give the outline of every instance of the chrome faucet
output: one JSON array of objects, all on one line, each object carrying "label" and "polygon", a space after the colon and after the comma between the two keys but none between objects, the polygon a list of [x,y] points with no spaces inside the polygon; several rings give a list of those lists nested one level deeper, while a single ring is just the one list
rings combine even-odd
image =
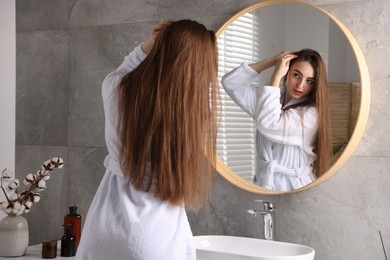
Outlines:
[{"label": "chrome faucet", "polygon": [[250,209],[246,211],[252,216],[256,216],[260,214],[263,216],[263,221],[264,225],[263,229],[264,233],[264,239],[269,240],[275,240],[275,212],[275,208],[272,202],[269,202],[261,200],[255,200],[256,202],[261,203],[262,203],[263,207],[264,208],[260,210],[256,209]]}]

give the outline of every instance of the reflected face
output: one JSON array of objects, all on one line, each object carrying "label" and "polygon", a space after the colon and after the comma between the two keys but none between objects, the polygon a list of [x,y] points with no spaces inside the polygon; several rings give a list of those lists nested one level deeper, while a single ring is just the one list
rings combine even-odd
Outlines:
[{"label": "reflected face", "polygon": [[293,99],[297,99],[302,98],[306,96],[313,90],[315,83],[315,72],[312,66],[309,62],[305,61],[296,61],[290,68],[288,74],[287,74],[285,98],[284,103],[286,103]]}]

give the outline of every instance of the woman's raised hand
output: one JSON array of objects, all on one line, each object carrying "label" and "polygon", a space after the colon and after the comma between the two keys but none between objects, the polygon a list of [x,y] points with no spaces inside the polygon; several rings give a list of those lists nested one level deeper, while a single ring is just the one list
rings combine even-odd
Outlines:
[{"label": "woman's raised hand", "polygon": [[291,60],[297,57],[292,51],[284,51],[272,57],[272,59],[275,64],[275,68],[271,78],[270,85],[273,86],[279,86],[280,82],[280,81],[287,73],[289,69],[290,63]]},{"label": "woman's raised hand", "polygon": [[172,22],[170,21],[162,21],[153,25],[151,34],[147,40],[143,43],[141,47],[144,52],[148,54],[150,52],[154,45],[158,34],[161,30],[165,29],[167,25],[168,25]]}]

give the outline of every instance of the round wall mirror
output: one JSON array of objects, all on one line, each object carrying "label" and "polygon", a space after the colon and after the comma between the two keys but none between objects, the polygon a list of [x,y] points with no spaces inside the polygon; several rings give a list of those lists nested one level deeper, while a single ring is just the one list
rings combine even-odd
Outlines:
[{"label": "round wall mirror", "polygon": [[[256,126],[254,120],[245,112],[229,97],[221,85],[221,112],[219,120],[220,124],[217,142],[217,171],[226,179],[233,184],[241,188],[254,193],[275,195],[304,190],[312,187],[331,177],[348,160],[361,138],[368,118],[370,98],[370,83],[367,67],[361,51],[356,41],[344,25],[334,17],[322,9],[302,1],[272,0],[255,4],[239,12],[226,22],[217,32],[219,55],[219,79],[245,61],[250,63],[264,59],[285,50],[293,50],[297,51],[306,48],[313,49],[320,53],[326,65],[329,91],[329,105],[331,117],[332,144],[333,154],[331,161],[331,167],[316,180],[305,186],[288,192],[266,189],[253,183],[253,179],[256,169]],[[264,85],[269,81],[273,67],[260,75],[256,84]]]}]

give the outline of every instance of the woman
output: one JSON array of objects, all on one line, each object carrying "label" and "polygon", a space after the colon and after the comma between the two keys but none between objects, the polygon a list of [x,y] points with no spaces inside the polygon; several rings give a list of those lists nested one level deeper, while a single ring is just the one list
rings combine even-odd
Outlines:
[{"label": "woman", "polygon": [[[257,169],[254,178],[255,183],[268,189],[286,191],[298,189],[310,183],[323,174],[328,169],[331,152],[330,118],[328,110],[328,95],[326,71],[324,63],[321,57],[316,51],[309,49],[304,49],[298,52],[291,52],[285,51],[277,55],[250,65],[245,63],[223,77],[222,84],[229,95],[239,106],[256,120],[257,132],[256,138],[257,146]],[[261,72],[273,66],[275,67],[269,85],[256,89],[251,84]]]},{"label": "woman", "polygon": [[118,69],[108,75],[103,82],[102,92],[105,115],[105,137],[109,154],[105,161],[106,171],[88,213],[76,259],[142,259],[153,260],[168,259],[172,260],[195,259],[195,251],[192,240],[192,235],[183,203],[190,209],[197,209],[209,194],[215,150],[216,128],[216,101],[218,96],[216,39],[214,33],[195,21],[182,20],[174,22],[157,24],[153,27],[151,37],[143,44],[135,48],[124,60]]}]

